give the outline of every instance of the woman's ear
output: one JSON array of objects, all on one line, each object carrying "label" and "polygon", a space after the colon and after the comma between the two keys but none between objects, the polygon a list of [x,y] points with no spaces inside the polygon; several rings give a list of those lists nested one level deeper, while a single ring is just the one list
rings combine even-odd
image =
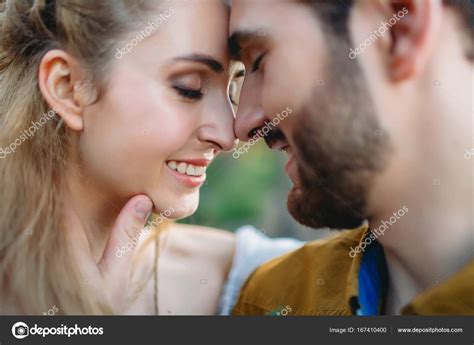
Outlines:
[{"label": "woman's ear", "polygon": [[439,33],[443,8],[442,0],[390,0],[385,3],[391,7],[391,14],[397,14],[397,21],[391,26],[390,31],[392,40],[391,45],[389,67],[391,76],[394,81],[398,81],[407,79],[419,73],[422,66],[426,66],[426,61],[431,54],[434,47],[435,40]]},{"label": "woman's ear", "polygon": [[84,127],[83,117],[84,109],[87,104],[83,94],[85,91],[83,87],[84,83],[84,76],[77,61],[69,54],[62,50],[51,50],[42,59],[39,69],[39,86],[43,96],[48,104],[53,108],[57,109],[58,114],[66,124],[70,128],[76,131],[82,131]]}]

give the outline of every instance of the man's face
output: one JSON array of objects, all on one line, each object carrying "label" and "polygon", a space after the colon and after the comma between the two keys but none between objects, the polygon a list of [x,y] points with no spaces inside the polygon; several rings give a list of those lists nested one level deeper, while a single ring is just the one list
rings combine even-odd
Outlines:
[{"label": "man's face", "polygon": [[291,115],[280,121],[278,128],[264,138],[272,149],[287,151],[289,163],[284,167],[294,184],[288,199],[288,208],[294,218],[303,224],[313,227],[349,228],[357,226],[368,216],[369,187],[376,173],[384,166],[383,157],[388,148],[388,137],[380,135],[382,130],[377,120],[362,73],[356,62],[347,58],[349,47],[347,40],[325,30],[321,21],[317,18],[311,5],[289,0],[233,0],[230,23],[231,47],[246,66],[246,74],[236,120],[236,134],[242,140],[249,140],[265,123],[276,119],[277,115],[289,107],[292,111]]}]

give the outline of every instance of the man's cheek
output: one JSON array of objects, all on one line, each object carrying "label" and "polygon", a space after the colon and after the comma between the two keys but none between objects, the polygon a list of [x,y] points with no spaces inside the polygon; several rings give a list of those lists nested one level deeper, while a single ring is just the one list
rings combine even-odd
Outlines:
[{"label": "man's cheek", "polygon": [[262,92],[262,107],[265,113],[269,120],[270,120],[277,116],[277,114],[286,109],[288,105],[288,95],[285,91],[284,85],[280,86],[276,86],[271,80],[270,81],[263,83]]},{"label": "man's cheek", "polygon": [[[269,71],[265,69],[265,75],[262,82],[262,94],[261,92],[262,106],[266,115],[270,119],[275,118],[289,107],[293,110],[295,102],[298,102],[300,98],[300,91],[296,92],[299,88],[298,81],[293,79],[292,76],[285,76],[281,70],[274,72],[278,75],[269,76]],[[287,120],[286,117],[282,122]]]},{"label": "man's cheek", "polygon": [[293,145],[294,139],[293,134],[294,122],[295,122],[293,117],[292,116],[294,115],[289,115],[289,116],[284,119],[284,120],[280,122],[280,126],[279,127],[282,131],[290,145],[295,146]]}]

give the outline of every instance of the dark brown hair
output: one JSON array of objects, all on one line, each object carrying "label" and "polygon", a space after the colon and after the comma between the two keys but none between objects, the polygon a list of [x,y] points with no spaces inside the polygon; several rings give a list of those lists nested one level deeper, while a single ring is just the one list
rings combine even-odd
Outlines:
[{"label": "dark brown hair", "polygon": [[[316,13],[323,23],[325,29],[345,40],[350,41],[348,21],[352,7],[355,3],[354,0],[309,0],[315,10]],[[466,54],[469,59],[474,61],[474,43],[473,39],[474,33],[474,6],[471,0],[443,0],[444,5],[456,12],[463,27],[461,28],[465,39],[466,49]]]}]

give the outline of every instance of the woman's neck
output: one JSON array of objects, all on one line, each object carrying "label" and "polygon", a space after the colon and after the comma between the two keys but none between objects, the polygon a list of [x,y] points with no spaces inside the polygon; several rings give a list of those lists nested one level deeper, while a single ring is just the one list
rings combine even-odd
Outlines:
[{"label": "woman's neck", "polygon": [[113,197],[94,182],[88,179],[83,177],[75,169],[76,173],[69,174],[68,183],[68,189],[65,201],[67,223],[72,231],[77,235],[86,238],[90,252],[95,260],[99,261],[105,248],[106,244],[115,221],[123,206],[123,204]]}]

